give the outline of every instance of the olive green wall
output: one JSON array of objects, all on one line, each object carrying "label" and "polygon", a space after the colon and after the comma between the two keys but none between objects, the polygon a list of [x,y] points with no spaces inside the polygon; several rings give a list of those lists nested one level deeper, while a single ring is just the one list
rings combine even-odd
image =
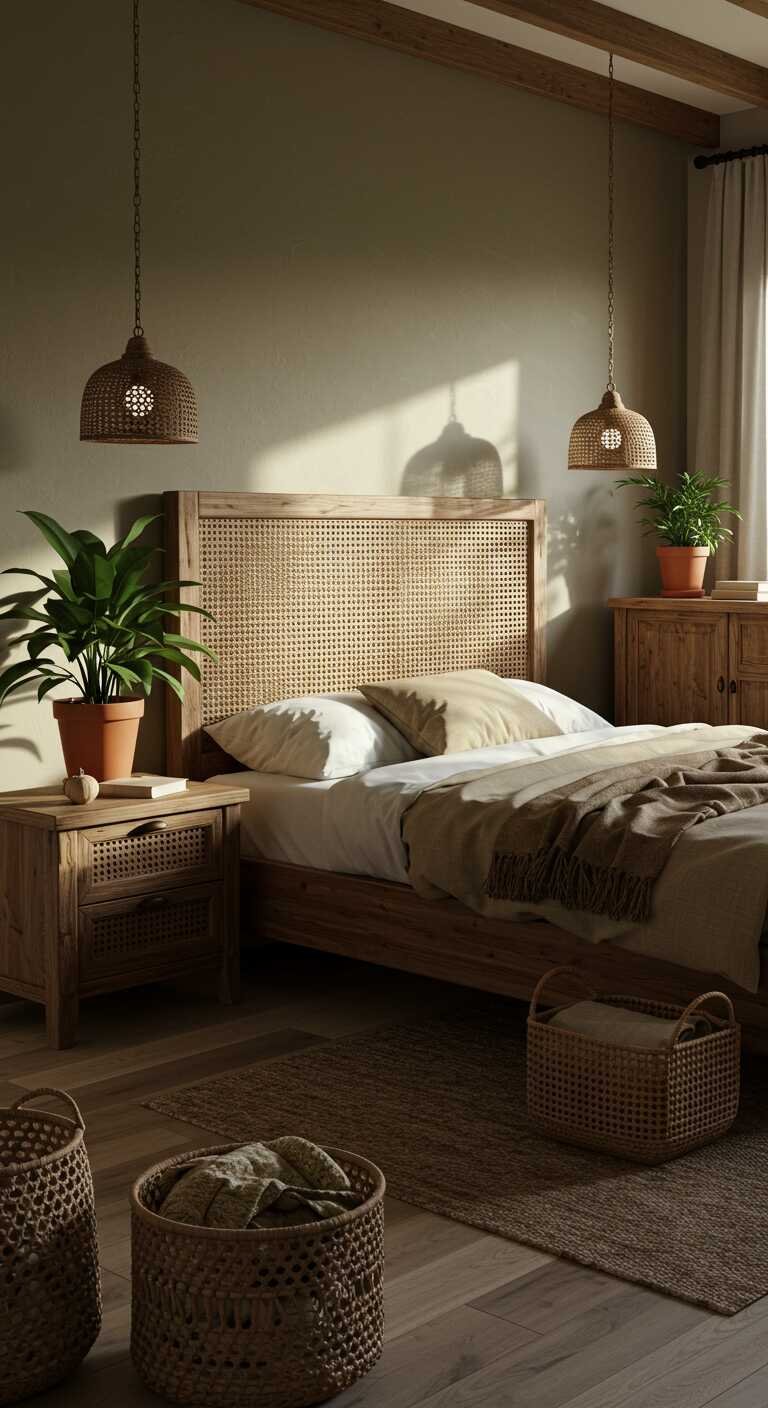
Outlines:
[{"label": "olive green wall", "polygon": [[[3,15],[5,133],[0,266],[4,282],[0,368],[0,565],[43,566],[51,556],[16,509],[34,507],[108,536],[171,487],[395,493],[419,488],[430,447],[448,418],[450,383],[466,430],[499,446],[505,492],[549,500],[551,681],[601,709],[610,708],[610,629],[604,597],[653,586],[656,566],[632,523],[629,497],[612,494],[610,476],[565,472],[567,437],[571,420],[598,402],[605,379],[605,124],[597,116],[278,18],[227,0],[156,0],[145,5],[145,326],[156,354],[184,368],[198,390],[202,436],[196,448],[85,446],[78,442],[79,398],[89,371],[120,353],[132,325],[129,0],[41,0]],[[653,419],[665,469],[679,468],[684,440],[684,322],[685,148],[639,127],[618,130],[618,380],[627,402]],[[2,786],[43,783],[61,775],[61,762],[48,702],[38,707],[30,694],[10,701],[0,716]],[[141,763],[162,765],[159,698],[145,724]]]}]

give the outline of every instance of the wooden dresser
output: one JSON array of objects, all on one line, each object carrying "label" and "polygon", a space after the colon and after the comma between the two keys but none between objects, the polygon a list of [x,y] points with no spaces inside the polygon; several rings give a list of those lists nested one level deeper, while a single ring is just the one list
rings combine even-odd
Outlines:
[{"label": "wooden dresser", "polygon": [[768,729],[768,603],[713,602],[709,597],[696,600],[634,597],[610,600],[614,621],[615,724],[653,723],[663,725],[695,721],[713,724],[740,723]]},{"label": "wooden dresser", "polygon": [[198,967],[217,971],[219,998],[226,1003],[237,999],[239,979],[239,812],[249,795],[244,787],[192,782],[184,793],[155,800],[98,799],[89,806],[74,806],[53,788],[0,794],[0,990],[45,1004],[49,1045],[59,1049],[75,1042],[80,997],[176,976]]}]

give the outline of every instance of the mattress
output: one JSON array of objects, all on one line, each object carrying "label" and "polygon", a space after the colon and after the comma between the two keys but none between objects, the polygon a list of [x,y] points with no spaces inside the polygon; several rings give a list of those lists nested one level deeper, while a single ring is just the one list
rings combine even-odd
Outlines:
[{"label": "mattress", "polygon": [[[611,727],[417,760],[335,780],[312,781],[281,775],[239,771],[236,781],[250,791],[250,801],[242,806],[242,857],[288,863],[319,869],[365,875],[407,884],[407,857],[399,834],[402,812],[421,791],[458,773],[482,770],[519,759],[560,754],[602,742],[615,742],[665,732],[659,725]],[[211,781],[232,781],[232,775],[220,774]],[[679,725],[674,731],[687,731],[696,725]]]},{"label": "mattress", "polygon": [[[318,781],[243,771],[236,774],[238,784],[247,787],[251,798],[242,808],[242,853],[244,858],[293,864],[314,869],[374,877],[408,885],[407,855],[401,837],[401,820],[407,807],[426,789],[454,776],[540,757],[551,757],[600,744],[611,745],[667,732],[686,732],[697,725],[685,724],[669,730],[652,725],[615,728],[608,726],[580,733],[431,758],[377,769],[345,779]],[[739,895],[732,902],[725,882],[716,900],[723,912],[721,948],[710,969],[752,992],[766,985],[766,936],[768,889],[751,896],[756,917],[753,948],[734,945],[729,916],[740,908]],[[698,968],[690,954],[691,925],[684,924],[679,934],[667,925],[650,923],[611,935],[611,942],[644,955]],[[553,903],[519,907],[520,914],[508,917],[529,917],[532,911],[593,942],[610,936],[601,931],[601,916],[564,911]],[[707,846],[720,845],[716,831],[739,822],[739,815],[718,817],[686,833],[680,844],[691,851],[691,864],[708,866]],[[232,774],[221,774],[212,781],[231,781]]]}]

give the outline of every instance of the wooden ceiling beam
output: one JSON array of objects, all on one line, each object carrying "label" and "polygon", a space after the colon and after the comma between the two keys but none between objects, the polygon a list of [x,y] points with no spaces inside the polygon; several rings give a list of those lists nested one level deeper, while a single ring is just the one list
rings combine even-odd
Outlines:
[{"label": "wooden ceiling beam", "polygon": [[[385,47],[595,112],[607,114],[608,86],[607,77],[381,0],[239,0],[244,4]],[[716,147],[719,143],[719,119],[718,115],[621,82],[615,84],[616,117],[666,133],[699,147]]]},{"label": "wooden ceiling beam", "polygon": [[[473,4],[614,54],[756,106],[768,106],[768,69],[762,66],[594,0],[470,0]],[[763,12],[768,14],[768,3],[763,0]],[[755,8],[758,0],[752,0],[748,8]]]}]

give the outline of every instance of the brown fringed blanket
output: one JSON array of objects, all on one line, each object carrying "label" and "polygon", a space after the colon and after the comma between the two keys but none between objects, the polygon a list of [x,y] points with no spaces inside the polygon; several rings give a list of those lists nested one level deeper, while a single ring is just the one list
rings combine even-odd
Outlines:
[{"label": "brown fringed blanket", "polygon": [[418,893],[429,899],[449,894],[478,911],[501,918],[537,914],[591,941],[610,939],[642,953],[725,975],[750,990],[758,986],[760,941],[768,900],[768,735],[743,726],[701,726],[692,729],[617,736],[615,740],[455,776],[421,792],[402,817],[402,834],[409,860],[409,879]]},{"label": "brown fringed blanket", "polygon": [[641,923],[650,916],[654,885],[680,836],[695,824],[768,802],[768,742],[755,739],[733,747],[668,760],[626,764],[589,775],[578,783],[554,788],[518,809],[500,827],[486,885],[488,896],[536,903],[550,899],[570,908]]}]

